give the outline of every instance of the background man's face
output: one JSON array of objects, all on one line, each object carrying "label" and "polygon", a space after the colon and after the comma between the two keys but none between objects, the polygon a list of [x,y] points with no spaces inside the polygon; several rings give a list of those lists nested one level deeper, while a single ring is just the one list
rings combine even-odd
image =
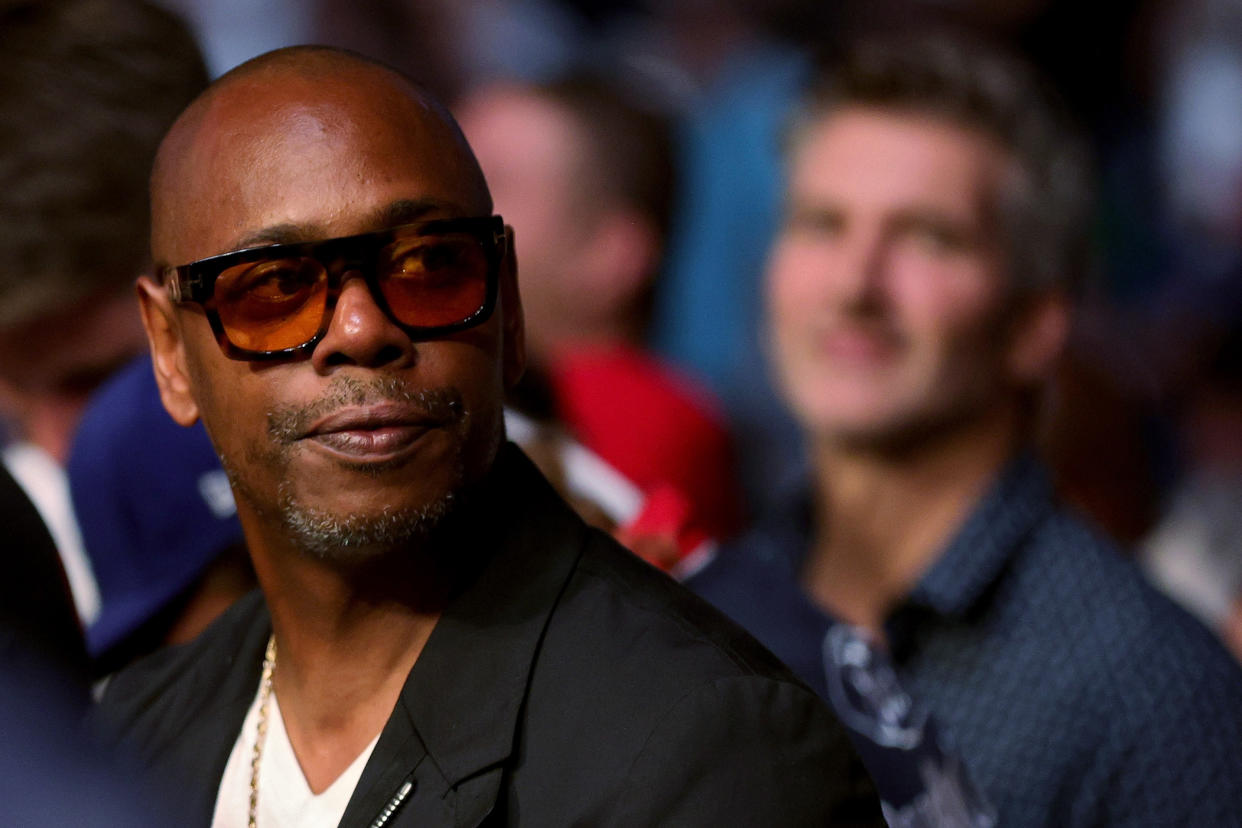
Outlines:
[{"label": "background man's face", "polygon": [[[194,408],[204,421],[234,483],[243,519],[276,515],[308,549],[327,555],[350,554],[349,546],[391,546],[420,531],[462,485],[481,476],[491,463],[501,434],[501,402],[508,367],[519,357],[510,339],[515,327],[501,323],[509,295],[486,324],[439,340],[413,343],[376,306],[361,278],[345,282],[329,331],[309,358],[276,364],[233,361],[223,355],[198,308],[177,309]],[[240,81],[209,105],[198,133],[181,137],[179,162],[155,200],[154,245],[158,261],[178,264],[266,241],[316,240],[371,231],[414,220],[409,204],[423,205],[422,219],[487,214],[486,196],[466,154],[454,143],[449,128],[385,74],[371,71],[362,79],[261,78],[261,82]]]},{"label": "background man's face", "polygon": [[571,115],[556,104],[520,89],[501,86],[485,89],[466,99],[457,111],[459,121],[472,146],[488,182],[496,209],[515,229],[524,305],[532,336],[537,339],[542,331],[559,327],[561,316],[586,313],[591,298],[583,295],[579,271],[589,253],[582,248],[590,242],[595,205],[586,201],[584,183],[583,134]]},{"label": "background man's face", "polygon": [[768,296],[776,362],[788,402],[809,433],[834,440],[885,444],[963,419],[995,402],[1003,390],[1005,292],[1006,282],[994,203],[1007,170],[1005,154],[984,136],[938,120],[876,109],[844,108],[807,127],[793,153],[789,172],[787,216],[769,263]]}]

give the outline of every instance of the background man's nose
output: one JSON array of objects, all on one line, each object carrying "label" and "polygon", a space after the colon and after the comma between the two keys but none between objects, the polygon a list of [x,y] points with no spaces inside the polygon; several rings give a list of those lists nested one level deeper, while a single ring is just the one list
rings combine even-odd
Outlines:
[{"label": "background man's nose", "polygon": [[890,247],[881,233],[869,234],[859,233],[849,242],[849,246],[842,258],[840,271],[834,281],[838,300],[852,307],[870,307],[879,303],[882,295]]}]

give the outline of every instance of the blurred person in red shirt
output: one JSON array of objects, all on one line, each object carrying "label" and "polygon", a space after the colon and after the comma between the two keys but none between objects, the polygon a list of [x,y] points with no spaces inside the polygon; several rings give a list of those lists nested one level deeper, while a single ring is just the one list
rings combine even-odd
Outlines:
[{"label": "blurred person in red shirt", "polygon": [[[729,440],[723,420],[706,391],[647,352],[644,340],[671,209],[673,172],[667,127],[661,118],[631,102],[623,91],[591,75],[575,75],[543,84],[500,83],[475,90],[459,106],[459,116],[492,189],[498,211],[511,218],[522,263],[521,283],[528,326],[527,346],[532,366],[513,400],[525,412],[559,421],[572,436],[635,484],[645,498],[639,513],[621,521],[621,536],[638,549],[655,549],[642,539],[654,533],[675,541],[680,552],[688,552],[707,536],[728,537],[739,529],[741,512]],[[643,555],[667,566],[678,555],[664,544],[665,552]]]}]

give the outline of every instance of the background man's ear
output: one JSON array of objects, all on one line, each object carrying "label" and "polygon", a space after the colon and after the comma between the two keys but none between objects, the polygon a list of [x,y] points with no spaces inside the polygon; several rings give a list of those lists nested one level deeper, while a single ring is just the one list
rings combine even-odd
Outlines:
[{"label": "background man's ear", "polygon": [[500,292],[503,332],[503,375],[506,391],[514,388],[524,372],[526,361],[524,316],[518,287],[514,232],[512,227],[506,225],[506,250],[500,266]]},{"label": "background man's ear", "polygon": [[1040,383],[1051,375],[1068,339],[1071,320],[1070,301],[1062,293],[1053,293],[1033,300],[1023,311],[1016,322],[1009,350],[1007,366],[1011,379],[1019,385],[1025,387]]},{"label": "background man's ear", "polygon": [[175,319],[173,306],[168,298],[166,289],[147,276],[141,276],[136,285],[142,317],[150,348],[156,380],[164,407],[176,422],[184,426],[192,425],[198,420],[199,412],[191,391],[181,331]]},{"label": "background man's ear", "polygon": [[588,242],[579,257],[574,283],[592,297],[592,304],[609,316],[629,312],[655,273],[662,253],[659,232],[650,219],[637,210],[623,207],[613,207],[602,212],[596,219]]}]

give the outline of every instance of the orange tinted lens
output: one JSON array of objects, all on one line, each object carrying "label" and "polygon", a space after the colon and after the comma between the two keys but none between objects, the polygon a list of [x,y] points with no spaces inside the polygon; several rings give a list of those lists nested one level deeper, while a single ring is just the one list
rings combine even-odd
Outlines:
[{"label": "orange tinted lens", "polygon": [[217,278],[214,294],[215,305],[228,340],[239,348],[255,351],[278,351],[302,345],[314,337],[323,319],[327,289],[326,271],[318,261],[310,258],[287,258],[248,263],[228,268]]},{"label": "orange tinted lens", "polygon": [[451,325],[468,319],[483,307],[487,293],[488,258],[481,243],[472,236],[464,234],[444,234],[397,239],[380,253],[379,264],[381,290],[394,316],[405,325],[430,328]]}]

